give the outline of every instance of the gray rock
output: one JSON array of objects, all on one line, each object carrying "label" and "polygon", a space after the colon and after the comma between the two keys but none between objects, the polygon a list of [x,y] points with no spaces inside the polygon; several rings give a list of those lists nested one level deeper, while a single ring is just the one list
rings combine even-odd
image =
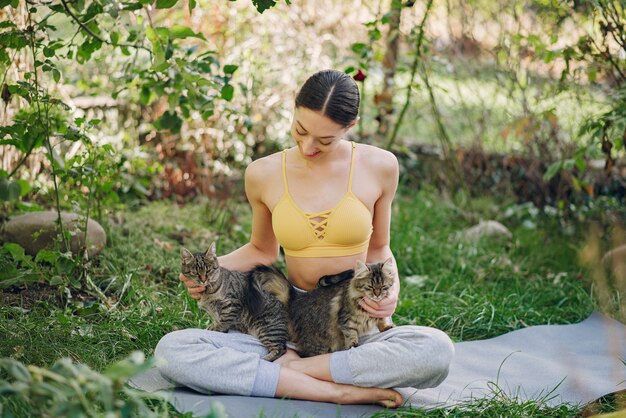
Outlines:
[{"label": "gray rock", "polygon": [[[56,222],[58,216],[56,211],[42,211],[29,213],[12,218],[5,224],[2,238],[2,242],[14,242],[20,244],[29,255],[36,255],[41,249],[53,247],[58,235],[59,228]],[[83,229],[85,224],[85,218],[78,214],[67,212],[61,212],[64,229],[70,232],[70,245],[72,253],[76,255],[85,247],[85,233]],[[89,219],[87,226],[87,253],[91,257],[99,253],[106,246],[106,234],[103,228],[93,219]]]},{"label": "gray rock", "polygon": [[476,225],[460,232],[457,237],[464,240],[472,242],[478,242],[482,237],[499,238],[504,238],[508,239],[512,238],[512,234],[505,226],[498,222],[490,220],[491,221],[481,221]]}]

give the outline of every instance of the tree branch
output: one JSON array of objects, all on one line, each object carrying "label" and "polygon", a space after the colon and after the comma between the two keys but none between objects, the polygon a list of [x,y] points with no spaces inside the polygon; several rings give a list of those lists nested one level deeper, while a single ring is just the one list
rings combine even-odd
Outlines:
[{"label": "tree branch", "polygon": [[86,32],[92,37],[103,43],[114,46],[127,47],[146,50],[152,56],[152,51],[148,48],[140,44],[119,43],[115,44],[102,38],[96,34],[83,23],[70,9],[66,1],[64,0],[60,0],[64,8],[69,16]]},{"label": "tree branch", "polygon": [[395,141],[400,126],[410,103],[412,85],[413,85],[419,61],[421,57],[421,52],[424,36],[424,27],[433,2],[433,0],[429,0],[426,6],[425,12],[419,27],[419,32],[416,39],[416,45],[415,56],[411,68],[411,74],[406,96],[405,101],[391,134],[386,145],[386,149],[389,150]]}]

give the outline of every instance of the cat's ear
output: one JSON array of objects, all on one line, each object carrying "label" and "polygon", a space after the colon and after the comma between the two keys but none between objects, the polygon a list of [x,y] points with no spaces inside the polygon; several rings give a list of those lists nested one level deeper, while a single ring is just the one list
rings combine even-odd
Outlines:
[{"label": "cat's ear", "polygon": [[394,268],[394,262],[393,257],[389,257],[389,258],[385,260],[382,264],[382,268],[381,266],[382,271],[391,276],[395,275]]},{"label": "cat's ear", "polygon": [[211,257],[216,257],[216,244],[217,243],[213,242],[212,243],[205,253],[204,256],[208,258]]},{"label": "cat's ear", "polygon": [[367,265],[360,260],[356,260],[356,265],[354,271],[354,277],[358,277],[368,272],[369,269],[368,269]]},{"label": "cat's ear", "polygon": [[193,258],[193,254],[185,248],[183,247],[181,247],[180,252],[182,262],[185,264],[189,263]]}]

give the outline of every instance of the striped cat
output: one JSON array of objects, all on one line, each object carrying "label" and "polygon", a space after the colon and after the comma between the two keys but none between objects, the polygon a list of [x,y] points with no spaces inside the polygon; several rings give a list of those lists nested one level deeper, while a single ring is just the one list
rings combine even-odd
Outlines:
[{"label": "striped cat", "polygon": [[269,351],[264,360],[273,361],[285,353],[288,336],[288,329],[286,313],[283,305],[271,294],[263,290],[262,283],[286,282],[286,278],[278,269],[268,266],[258,266],[247,272],[234,272],[219,266],[214,242],[206,252],[193,254],[181,247],[182,274],[199,284],[206,287],[198,303],[200,308],[210,313],[214,322],[210,329],[221,332],[235,330],[255,336]]},{"label": "striped cat", "polygon": [[358,261],[354,270],[349,270],[335,275],[325,276],[320,279],[318,287],[307,293],[290,287],[288,310],[290,338],[296,345],[296,349],[302,358],[347,349],[358,345],[359,337],[369,332],[375,325],[381,332],[394,327],[391,318],[373,318],[359,306],[359,301],[365,296],[377,302],[386,296],[389,288],[394,284],[395,275],[391,257],[382,263],[368,264]]}]

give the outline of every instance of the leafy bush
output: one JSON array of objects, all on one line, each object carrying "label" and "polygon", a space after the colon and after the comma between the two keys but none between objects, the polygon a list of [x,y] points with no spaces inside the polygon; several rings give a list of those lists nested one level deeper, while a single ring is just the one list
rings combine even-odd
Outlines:
[{"label": "leafy bush", "polygon": [[[95,416],[118,417],[140,416],[145,417],[154,417],[163,415],[150,408],[146,402],[149,399],[160,399],[155,395],[150,395],[125,386],[130,377],[153,366],[153,360],[145,361],[142,352],[133,352],[130,356],[109,366],[102,374],[95,371],[83,364],[76,364],[67,358],[59,359],[49,369],[25,364],[10,358],[0,358],[0,395],[6,408],[3,412],[0,405],[0,412],[4,418],[12,416],[11,408],[19,408],[30,416],[47,417],[91,417]],[[7,404],[9,399],[17,400],[17,403]]]}]

